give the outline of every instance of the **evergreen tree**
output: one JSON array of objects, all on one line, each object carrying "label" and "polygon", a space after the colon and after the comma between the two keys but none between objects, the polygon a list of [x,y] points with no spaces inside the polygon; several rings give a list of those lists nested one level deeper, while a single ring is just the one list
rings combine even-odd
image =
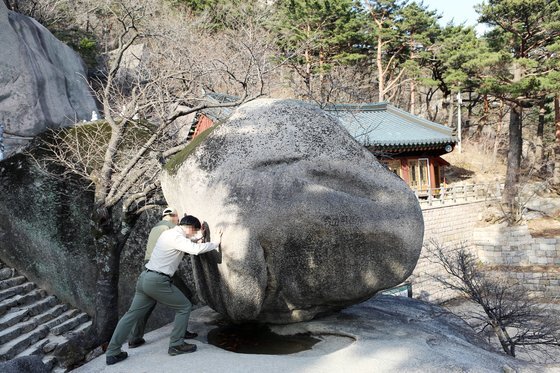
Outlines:
[{"label": "evergreen tree", "polygon": [[375,51],[375,64],[377,72],[378,88],[378,101],[390,101],[395,97],[397,88],[405,71],[404,64],[409,56],[409,45],[406,41],[406,37],[400,24],[401,20],[401,12],[406,1],[392,0],[379,0],[373,1],[369,0],[364,2],[367,15],[369,30],[369,38],[371,45]]},{"label": "evergreen tree", "polygon": [[400,14],[401,19],[400,26],[408,44],[409,58],[404,65],[409,82],[410,92],[409,111],[414,115],[416,111],[416,107],[417,85],[422,79],[423,74],[422,70],[429,65],[430,52],[433,48],[440,31],[437,21],[440,18],[435,11],[430,11],[421,1],[420,3],[413,2],[401,8]]},{"label": "evergreen tree", "polygon": [[477,71],[480,79],[480,91],[497,97],[507,102],[510,108],[509,143],[505,191],[505,201],[511,205],[515,203],[515,199],[521,166],[522,140],[522,109],[538,104],[548,95],[553,95],[558,88],[558,74],[560,70],[558,51],[558,39],[560,35],[560,5],[557,1],[539,0],[491,0],[478,7],[481,22],[487,23],[492,28],[487,37],[490,52],[480,55],[477,59],[472,61],[472,68]]},{"label": "evergreen tree", "polygon": [[[276,5],[276,14],[271,26],[281,53],[281,61],[288,64],[303,80],[305,88],[304,97],[308,99],[322,98],[325,75],[329,72],[334,64],[349,64],[364,57],[361,30],[361,18],[359,2],[352,0],[279,0]],[[318,98],[316,92],[320,92]]]},{"label": "evergreen tree", "polygon": [[[447,116],[448,120],[448,126],[452,126],[453,110],[453,96],[460,91],[465,92],[476,92],[480,83],[477,77],[477,73],[471,61],[476,60],[480,55],[486,51],[484,42],[478,38],[473,27],[457,26],[451,24],[442,28],[433,46],[429,51],[428,61],[427,65],[431,72],[431,83],[424,79],[424,84],[431,84],[436,85],[443,94],[448,110]],[[427,99],[428,109],[429,111],[429,99]]]},{"label": "evergreen tree", "polygon": [[252,23],[256,20],[262,18],[263,12],[267,12],[268,6],[265,2],[258,0],[169,0],[171,4],[184,11],[191,13],[194,17],[198,17],[198,20],[205,19],[206,23],[205,25],[208,30],[219,31],[225,29],[237,29],[246,22]]}]

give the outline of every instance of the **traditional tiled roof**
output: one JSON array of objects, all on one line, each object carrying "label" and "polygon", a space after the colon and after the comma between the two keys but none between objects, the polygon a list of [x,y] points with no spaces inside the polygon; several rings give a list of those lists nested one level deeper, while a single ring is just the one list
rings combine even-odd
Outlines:
[{"label": "traditional tiled roof", "polygon": [[453,129],[416,116],[384,102],[372,104],[343,104],[331,105],[324,109],[339,119],[343,125],[354,138],[365,146],[373,146],[377,148],[403,148],[453,145],[457,143],[457,139],[453,134]]},{"label": "traditional tiled roof", "polygon": [[[215,122],[221,121],[225,119],[231,115],[235,109],[235,107],[220,107],[216,108],[208,108],[201,110],[204,114]],[[207,92],[205,96],[210,101],[217,103],[231,103],[239,100],[239,97],[211,92]]]}]

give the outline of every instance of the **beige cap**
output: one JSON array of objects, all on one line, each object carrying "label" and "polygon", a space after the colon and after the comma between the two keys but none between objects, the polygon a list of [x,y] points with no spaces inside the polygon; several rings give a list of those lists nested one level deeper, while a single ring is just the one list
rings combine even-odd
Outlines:
[{"label": "beige cap", "polygon": [[162,217],[169,215],[177,215],[177,210],[175,208],[171,207],[167,207],[166,210],[165,208],[162,214]]}]

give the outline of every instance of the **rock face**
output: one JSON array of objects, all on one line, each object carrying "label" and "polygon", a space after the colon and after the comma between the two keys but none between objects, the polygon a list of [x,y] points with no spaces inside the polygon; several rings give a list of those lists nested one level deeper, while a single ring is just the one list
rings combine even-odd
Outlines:
[{"label": "rock face", "polygon": [[48,292],[92,315],[95,293],[90,284],[95,284],[95,256],[92,249],[93,243],[88,219],[93,198],[92,194],[84,191],[85,184],[75,180],[63,180],[40,172],[29,157],[21,153],[0,162],[0,260],[16,269]]},{"label": "rock face", "polygon": [[216,241],[218,231],[223,230],[221,253],[213,252],[192,258],[199,295],[214,309],[235,321],[255,320],[276,323],[287,323],[310,319],[321,313],[340,309],[367,299],[378,291],[398,284],[408,277],[414,268],[420,253],[423,235],[423,220],[420,207],[414,195],[403,181],[378,163],[374,156],[353,139],[333,118],[315,106],[296,101],[257,100],[240,107],[227,122],[198,138],[166,166],[162,179],[164,194],[169,203],[207,221]]},{"label": "rock face", "polygon": [[[16,155],[0,162],[0,245],[0,260],[5,262],[49,293],[91,315],[95,313],[95,295],[96,266],[90,220],[93,206],[93,192],[87,189],[87,182],[77,179],[61,179],[53,175],[62,174],[64,170],[54,170],[52,175],[41,172],[27,153]],[[146,243],[150,228],[160,220],[159,211],[151,213],[143,213],[130,236],[121,254],[121,272],[119,280],[119,315],[124,314],[130,305],[134,292],[137,278],[142,270]],[[174,312],[169,308],[157,306],[148,323],[148,330],[167,324],[173,320]],[[183,279],[194,294],[195,288],[190,262],[184,261],[180,268]],[[31,154],[40,160],[41,153],[30,147]],[[194,296],[190,299],[195,303],[198,298]]]},{"label": "rock face", "polygon": [[8,10],[4,2],[0,2],[0,66],[0,123],[5,124],[5,156],[11,155],[17,148],[27,144],[28,140],[48,128],[55,128],[75,123],[84,119],[89,120],[96,105],[85,80],[86,72],[80,58],[73,50],[57,39],[45,28],[33,19]]}]

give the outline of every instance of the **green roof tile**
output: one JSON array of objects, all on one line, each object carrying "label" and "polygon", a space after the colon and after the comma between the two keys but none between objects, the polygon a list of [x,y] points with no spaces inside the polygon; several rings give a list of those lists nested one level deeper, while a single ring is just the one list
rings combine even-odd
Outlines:
[{"label": "green roof tile", "polygon": [[366,146],[394,147],[405,146],[416,146],[456,144],[458,139],[453,135],[453,129],[410,114],[387,103],[382,102],[374,104],[340,104],[328,106],[324,109],[340,120],[342,124],[355,139]]}]

